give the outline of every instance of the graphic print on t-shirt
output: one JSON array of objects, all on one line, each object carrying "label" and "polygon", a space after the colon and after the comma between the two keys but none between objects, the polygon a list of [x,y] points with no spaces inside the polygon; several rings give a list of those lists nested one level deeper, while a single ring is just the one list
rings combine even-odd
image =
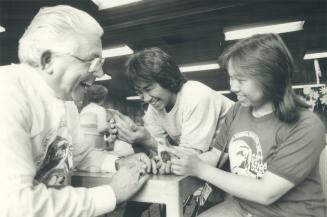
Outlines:
[{"label": "graphic print on t-shirt", "polygon": [[36,180],[45,184],[45,185],[58,188],[67,185],[69,181],[67,181],[70,170],[72,167],[72,146],[68,139],[68,135],[67,130],[68,132],[66,121],[62,120],[59,125],[55,139],[49,144],[43,161],[36,174],[35,179]]},{"label": "graphic print on t-shirt", "polygon": [[263,162],[263,155],[260,141],[258,137],[254,132],[248,131],[244,131],[236,134],[231,138],[229,145],[229,154],[231,171],[236,174],[256,178],[261,178],[267,169],[267,164]]}]

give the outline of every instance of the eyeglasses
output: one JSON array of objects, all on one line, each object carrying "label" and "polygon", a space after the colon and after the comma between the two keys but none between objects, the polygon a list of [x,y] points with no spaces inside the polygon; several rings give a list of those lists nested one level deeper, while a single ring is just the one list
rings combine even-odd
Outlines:
[{"label": "eyeglasses", "polygon": [[85,60],[73,55],[69,54],[66,55],[69,55],[74,58],[84,63],[91,62],[91,66],[90,64],[88,71],[90,73],[101,72],[101,76],[103,73],[102,68],[105,60],[106,59],[98,57],[91,60]]},{"label": "eyeglasses", "polygon": [[[98,57],[95,58],[90,60],[85,60],[74,55],[66,53],[56,53],[54,54],[61,55],[67,55],[72,57],[80,61],[80,62],[87,63],[91,62],[90,67],[89,65],[88,73],[94,74],[95,76],[100,77],[104,74],[102,68],[103,65],[105,60],[104,58]],[[98,72],[99,72],[99,74],[95,74]]]}]

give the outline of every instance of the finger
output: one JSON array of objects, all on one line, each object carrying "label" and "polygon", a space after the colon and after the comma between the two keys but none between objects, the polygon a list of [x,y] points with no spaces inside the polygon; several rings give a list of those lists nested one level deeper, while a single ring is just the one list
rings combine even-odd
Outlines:
[{"label": "finger", "polygon": [[128,116],[126,115],[121,114],[123,113],[119,113],[119,115],[118,115],[120,119],[124,121],[124,122],[129,124],[130,125],[136,125],[132,119]]},{"label": "finger", "polygon": [[128,128],[130,130],[129,124],[122,120],[122,119],[118,117],[115,119],[116,123],[115,122],[116,127],[120,126],[122,128],[126,128],[124,129]]},{"label": "finger", "polygon": [[159,170],[159,174],[165,174],[165,171],[166,165],[167,164],[163,163],[160,168]]},{"label": "finger", "polygon": [[156,161],[160,161],[160,159],[158,155],[157,155],[152,158]]},{"label": "finger", "polygon": [[139,185],[141,186],[148,180],[150,176],[147,174],[146,174],[142,176],[139,176]]},{"label": "finger", "polygon": [[144,154],[142,154],[141,156],[140,154],[140,159],[144,164],[146,167],[148,172],[152,171],[151,170],[151,162],[149,158],[149,157]]},{"label": "finger", "polygon": [[171,148],[166,150],[168,151],[166,152],[168,152],[173,155],[174,155],[178,158],[181,158],[185,156],[185,153],[180,150],[175,149]]},{"label": "finger", "polygon": [[130,135],[129,137],[130,133],[128,132],[126,132],[126,128],[120,127],[122,126],[117,125],[118,134],[117,132],[117,134],[118,138],[126,142],[130,143]]},{"label": "finger", "polygon": [[133,120],[128,116],[123,114],[120,112],[116,110],[115,113],[115,119],[119,119],[119,120],[124,122],[126,125],[130,125],[135,124]]},{"label": "finger", "polygon": [[117,129],[119,134],[123,133],[125,135],[132,135],[134,132],[127,126],[123,123],[119,122],[117,122],[116,125],[116,129]]},{"label": "finger", "polygon": [[151,160],[152,166],[152,172],[153,174],[157,174],[157,165],[155,161],[153,160]]},{"label": "finger", "polygon": [[162,166],[163,162],[159,160],[160,161],[156,161],[156,164],[158,169]]},{"label": "finger", "polygon": [[166,174],[170,174],[171,172],[171,163],[169,160],[166,165],[165,172]]}]

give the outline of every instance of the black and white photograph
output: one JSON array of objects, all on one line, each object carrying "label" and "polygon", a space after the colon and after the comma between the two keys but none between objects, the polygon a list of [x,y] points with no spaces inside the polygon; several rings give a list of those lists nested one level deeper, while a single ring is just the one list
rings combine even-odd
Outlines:
[{"label": "black and white photograph", "polygon": [[327,217],[327,0],[0,0],[0,139],[0,217],[245,217]]}]

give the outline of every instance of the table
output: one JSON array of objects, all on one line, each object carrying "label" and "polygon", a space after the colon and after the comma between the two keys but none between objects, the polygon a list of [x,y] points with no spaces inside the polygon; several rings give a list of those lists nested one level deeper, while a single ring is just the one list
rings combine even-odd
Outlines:
[{"label": "table", "polygon": [[[193,177],[170,175],[151,175],[149,179],[143,188],[130,199],[130,201],[134,201],[152,203],[161,203],[166,204],[166,212],[168,217],[183,217],[183,201],[198,188],[203,185],[203,181]],[[72,179],[72,185],[76,187],[92,187],[108,183],[112,177],[112,173],[100,173],[78,172],[74,172]]]}]

